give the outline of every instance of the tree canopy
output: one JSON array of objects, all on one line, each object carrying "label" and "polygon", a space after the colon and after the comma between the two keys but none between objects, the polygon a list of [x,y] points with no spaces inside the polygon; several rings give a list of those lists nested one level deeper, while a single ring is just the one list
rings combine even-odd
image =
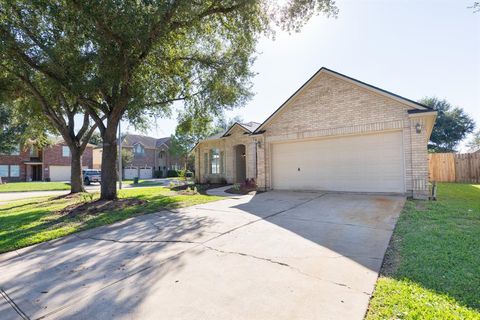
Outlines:
[{"label": "tree canopy", "polygon": [[[9,72],[26,79],[39,78],[57,93],[61,92],[72,107],[77,106],[85,112],[85,119],[92,117],[103,139],[101,198],[113,200],[116,196],[115,176],[115,162],[117,155],[117,127],[122,118],[132,120],[149,115],[161,116],[169,113],[172,102],[183,101],[183,107],[191,113],[218,115],[225,109],[241,106],[250,93],[251,67],[259,35],[272,33],[272,26],[279,26],[288,31],[298,31],[313,14],[335,15],[337,11],[333,0],[290,0],[281,5],[274,1],[234,0],[212,1],[142,1],[76,0],[66,1],[2,0],[0,7],[0,65]],[[56,121],[48,110],[44,109],[52,122]]]},{"label": "tree canopy", "polygon": [[466,146],[468,147],[470,151],[474,152],[480,150],[480,129],[473,134],[473,135],[470,141],[468,142]]},{"label": "tree canopy", "polygon": [[435,97],[420,99],[420,103],[431,107],[438,112],[437,118],[430,139],[428,146],[429,150],[436,152],[455,152],[458,145],[469,133],[473,132],[475,125],[474,121],[462,108],[453,106],[445,99],[442,100]]}]

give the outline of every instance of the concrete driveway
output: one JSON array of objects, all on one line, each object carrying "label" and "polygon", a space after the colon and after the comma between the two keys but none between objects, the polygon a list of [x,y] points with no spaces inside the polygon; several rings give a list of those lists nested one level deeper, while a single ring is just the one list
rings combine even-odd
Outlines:
[{"label": "concrete driveway", "polygon": [[1,290],[0,311],[2,319],[40,318],[55,319],[363,319],[396,220],[404,203],[404,197],[326,193],[268,192],[253,196],[244,196],[172,211],[165,211],[135,218],[113,225],[95,229],[0,256],[0,286]]}]

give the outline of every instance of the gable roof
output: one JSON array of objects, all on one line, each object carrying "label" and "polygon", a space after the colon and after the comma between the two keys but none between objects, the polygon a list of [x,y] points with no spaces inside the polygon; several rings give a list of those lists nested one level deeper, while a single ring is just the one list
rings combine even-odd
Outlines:
[{"label": "gable roof", "polygon": [[136,144],[140,144],[144,146],[146,148],[154,149],[164,144],[168,147],[169,147],[169,143],[170,137],[159,138],[159,139],[152,137],[142,135],[132,134],[128,134],[123,138],[122,145],[122,146],[127,147],[132,147]]},{"label": "gable roof", "polygon": [[228,136],[235,126],[239,126],[240,128],[244,130],[248,133],[252,133],[253,132],[257,129],[260,124],[260,123],[255,122],[251,122],[245,123],[235,122],[234,124],[223,133],[222,137],[224,137]]},{"label": "gable roof", "polygon": [[[48,138],[50,141],[51,145],[67,145],[67,144],[63,138],[64,137],[60,136],[54,135],[56,136],[49,136]],[[87,147],[91,147],[93,148],[97,147],[97,146],[91,143],[87,143]]]},{"label": "gable roof", "polygon": [[397,101],[407,105],[420,111],[434,111],[433,109],[427,106],[391,92],[353,78],[332,70],[324,67],[322,67],[311,77],[296,91],[273,113],[260,125],[255,129],[254,133],[257,133],[284,108],[291,101],[297,96],[312,82],[320,75],[325,73],[354,84],[369,90]]},{"label": "gable roof", "polygon": [[164,145],[168,147],[170,146],[170,137],[163,137],[165,138],[161,138],[157,139],[156,144],[157,149],[159,146]]}]

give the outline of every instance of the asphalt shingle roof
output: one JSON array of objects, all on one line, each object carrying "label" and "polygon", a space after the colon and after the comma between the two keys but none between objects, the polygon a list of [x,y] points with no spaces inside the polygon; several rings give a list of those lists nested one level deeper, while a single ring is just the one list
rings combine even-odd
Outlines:
[{"label": "asphalt shingle roof", "polygon": [[161,145],[162,143],[169,144],[170,137],[159,138],[159,139],[152,137],[141,135],[131,134],[127,134],[124,138],[122,142],[122,145],[128,147],[134,147],[132,146],[138,143],[142,144],[144,147],[149,148],[155,148]]}]

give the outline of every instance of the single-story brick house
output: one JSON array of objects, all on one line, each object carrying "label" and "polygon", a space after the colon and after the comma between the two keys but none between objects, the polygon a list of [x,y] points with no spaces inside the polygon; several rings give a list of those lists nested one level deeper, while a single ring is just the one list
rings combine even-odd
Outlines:
[{"label": "single-story brick house", "polygon": [[427,145],[437,113],[429,107],[344,75],[326,68],[321,68],[268,118],[262,123],[236,123],[225,132],[208,138],[198,143],[193,150],[195,154],[196,179],[201,183],[226,180],[229,184],[253,178],[260,189],[315,190],[324,190],[354,192],[380,192],[406,194],[415,198],[426,198],[428,194],[428,162]]},{"label": "single-story brick house", "polygon": [[[55,138],[52,145],[43,149],[40,149],[34,146],[26,148],[22,148],[18,147],[15,151],[9,154],[0,154],[0,176],[3,181],[11,182],[14,181],[42,181],[46,180],[57,181],[69,181],[71,170],[71,158],[69,149],[62,139]],[[92,168],[92,155],[93,145],[87,145],[82,158],[82,164],[84,168]]]}]

